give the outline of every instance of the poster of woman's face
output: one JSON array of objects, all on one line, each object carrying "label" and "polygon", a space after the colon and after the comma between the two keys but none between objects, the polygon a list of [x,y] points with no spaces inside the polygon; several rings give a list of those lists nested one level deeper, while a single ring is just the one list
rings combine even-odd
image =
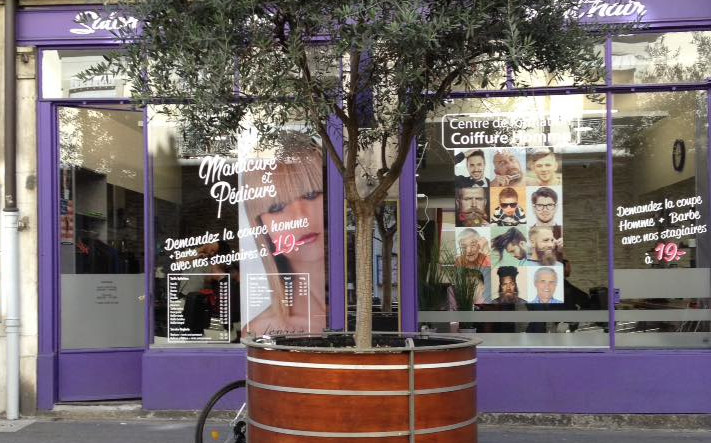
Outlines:
[{"label": "poster of woman's face", "polygon": [[240,263],[241,280],[247,289],[246,297],[242,297],[242,319],[243,333],[263,334],[321,332],[326,326],[325,279],[325,242],[322,150],[307,135],[294,131],[285,131],[280,134],[275,148],[281,152],[257,153],[261,156],[272,154],[267,163],[270,167],[240,173],[239,184],[244,190],[268,186],[270,190],[264,197],[244,200],[240,205],[240,229],[251,229],[254,235],[247,235],[240,241],[240,251],[257,252]]}]

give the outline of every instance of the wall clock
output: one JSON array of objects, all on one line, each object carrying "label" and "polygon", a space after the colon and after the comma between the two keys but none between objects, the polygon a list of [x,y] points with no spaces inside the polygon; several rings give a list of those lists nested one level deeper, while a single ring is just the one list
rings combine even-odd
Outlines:
[{"label": "wall clock", "polygon": [[673,166],[674,170],[679,172],[683,170],[685,162],[686,152],[685,143],[682,139],[677,139],[673,145],[672,154],[672,158]]}]

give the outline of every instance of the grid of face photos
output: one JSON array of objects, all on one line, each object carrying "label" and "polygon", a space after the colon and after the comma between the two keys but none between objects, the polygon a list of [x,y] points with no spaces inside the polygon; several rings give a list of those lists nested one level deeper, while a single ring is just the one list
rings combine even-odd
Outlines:
[{"label": "grid of face photos", "polygon": [[563,232],[562,157],[553,147],[524,148],[499,148],[467,149],[455,150],[455,227],[456,254],[455,267],[479,271],[469,273],[483,289],[477,290],[475,304],[563,304]]}]

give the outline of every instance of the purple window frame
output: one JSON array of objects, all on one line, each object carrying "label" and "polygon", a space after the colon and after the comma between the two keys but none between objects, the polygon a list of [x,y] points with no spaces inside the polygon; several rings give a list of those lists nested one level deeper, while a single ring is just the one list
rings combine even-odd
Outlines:
[{"label": "purple window frame", "polygon": [[[51,409],[57,400],[57,359],[59,351],[59,312],[60,308],[56,283],[59,274],[58,239],[58,203],[57,199],[58,167],[57,141],[58,137],[57,110],[59,106],[84,106],[96,108],[110,104],[130,104],[129,98],[81,98],[77,99],[59,98],[43,99],[42,94],[42,50],[76,49],[75,47],[59,46],[41,47],[39,54],[37,119],[38,155],[38,219],[45,221],[38,226],[39,278],[39,313],[38,386],[38,408],[45,410]],[[328,243],[329,265],[329,328],[334,329],[344,329],[345,320],[342,314],[345,310],[345,275],[340,257],[344,257],[344,242],[345,234],[342,229],[329,229]],[[144,135],[144,247],[147,252],[153,248],[155,235],[153,220],[153,162],[148,150],[148,125],[147,110],[143,109]],[[328,161],[327,169],[328,203],[328,226],[343,226],[344,216],[342,205],[344,198],[343,181],[332,161]],[[146,298],[144,351],[149,351],[153,340],[153,283],[150,271],[155,260],[151,253],[145,253],[146,278],[144,284]],[[342,153],[343,149],[342,127],[336,118],[331,118],[327,129],[333,138],[337,152]],[[115,48],[99,41],[91,41],[80,48],[90,50],[110,50]],[[190,354],[193,350],[199,352],[204,350],[189,348],[171,351],[175,354]],[[244,348],[230,346],[229,351],[245,354]]]},{"label": "purple window frame", "polygon": [[[557,349],[555,353],[527,350],[484,349],[479,367],[481,410],[485,412],[711,413],[711,389],[706,376],[711,365],[711,355],[708,351],[670,350],[619,350],[615,348],[615,332],[611,328],[609,348],[597,350],[572,348]],[[56,234],[58,203],[54,192],[57,164],[56,139],[56,105],[67,104],[108,102],[91,100],[43,100],[40,95],[37,108],[39,220],[44,220],[39,225],[39,310],[38,405],[40,409],[51,409],[56,400],[58,332],[57,301],[52,292],[58,269]],[[331,327],[337,329],[344,326],[345,298],[345,275],[342,262],[334,258],[344,256],[344,231],[332,229],[343,224],[343,190],[341,177],[329,161],[327,176],[330,196],[328,205],[330,273],[329,278]],[[400,187],[402,240],[401,245],[401,270],[416,274],[416,229],[417,211],[414,148],[404,168]],[[596,89],[610,98],[613,93],[694,90],[705,90],[711,110],[711,90],[705,85],[696,84],[613,86],[609,78],[606,85]],[[33,45],[46,49],[107,48],[108,38],[46,39],[33,40],[28,37],[17,40],[20,45]],[[570,94],[581,93],[579,89],[562,87],[509,91],[490,91],[474,94],[452,94],[452,98]],[[646,32],[710,30],[711,19],[690,19],[674,22],[655,20]],[[402,326],[405,331],[417,330],[417,299],[415,295],[402,298]],[[146,185],[147,197],[145,238],[147,250],[153,235],[150,160],[146,150]],[[609,288],[614,288],[614,249],[611,218],[612,196],[608,191]],[[220,359],[225,356],[214,350],[183,349],[160,352],[157,359],[169,354],[190,358],[198,354]],[[143,405],[148,409],[170,409],[170,405],[185,406],[185,399],[174,398]],[[608,155],[607,188],[612,190],[611,149],[611,121],[608,117]],[[152,311],[148,302],[146,313],[146,349],[152,338]],[[402,280],[402,294],[416,294],[416,278]],[[530,380],[548,379],[553,370],[557,375],[557,383],[532,386]],[[610,291],[608,308],[610,325],[615,321],[614,291]],[[145,382],[166,374],[144,374],[144,395],[149,388]],[[328,129],[338,137],[342,130],[333,119]],[[43,13],[49,14],[76,8],[43,8]],[[677,0],[673,7],[694,4],[694,0]],[[496,380],[507,380],[507,389],[502,390]],[[243,366],[243,353],[237,352],[237,359]],[[607,51],[606,64],[610,66],[611,51]],[[151,283],[147,273],[146,290],[151,289]],[[586,375],[585,383],[580,382],[581,373]],[[606,44],[609,50],[612,41],[608,38]],[[607,100],[608,114],[612,103]],[[527,392],[524,399],[518,392]]]}]

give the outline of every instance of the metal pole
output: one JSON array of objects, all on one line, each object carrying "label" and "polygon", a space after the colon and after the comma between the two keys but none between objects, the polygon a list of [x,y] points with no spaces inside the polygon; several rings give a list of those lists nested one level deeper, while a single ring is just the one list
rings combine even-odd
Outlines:
[{"label": "metal pole", "polygon": [[7,383],[6,381],[7,397],[6,415],[8,420],[19,419],[20,353],[20,321],[19,272],[18,225],[19,215],[16,194],[16,49],[15,30],[16,0],[6,0],[5,5],[4,85],[5,97],[4,130],[5,134],[4,149],[5,171],[4,185],[5,189],[2,223],[2,296],[7,297],[5,321],[7,349],[6,367]]}]

